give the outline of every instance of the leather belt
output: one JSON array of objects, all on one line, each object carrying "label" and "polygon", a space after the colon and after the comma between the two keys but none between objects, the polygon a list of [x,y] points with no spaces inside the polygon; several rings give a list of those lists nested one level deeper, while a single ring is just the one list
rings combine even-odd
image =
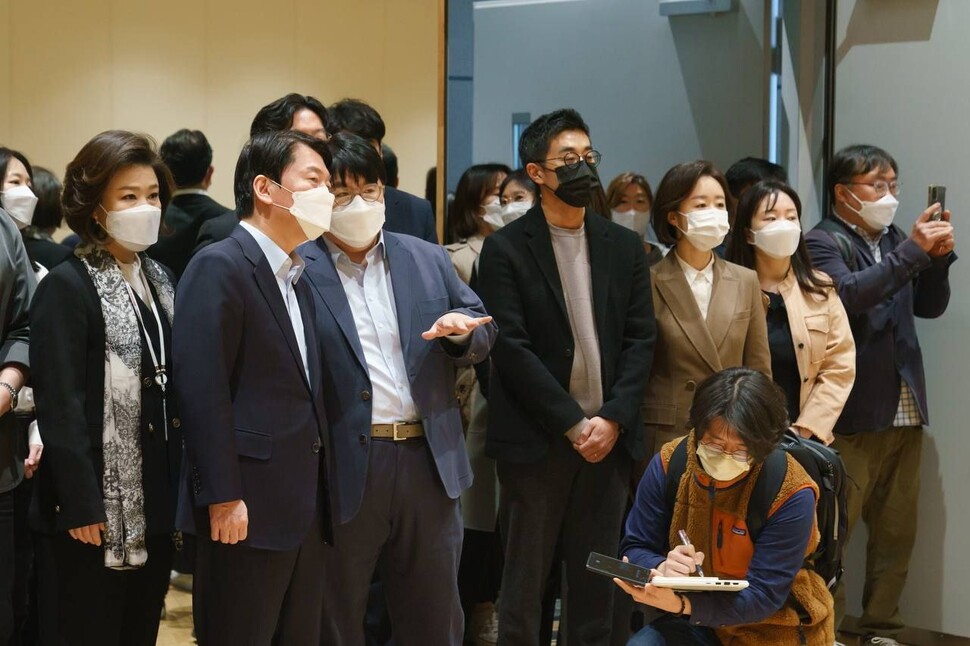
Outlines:
[{"label": "leather belt", "polygon": [[418,421],[401,422],[390,424],[374,424],[371,428],[371,437],[377,439],[390,439],[394,441],[402,441],[422,437],[425,435],[422,422]]}]

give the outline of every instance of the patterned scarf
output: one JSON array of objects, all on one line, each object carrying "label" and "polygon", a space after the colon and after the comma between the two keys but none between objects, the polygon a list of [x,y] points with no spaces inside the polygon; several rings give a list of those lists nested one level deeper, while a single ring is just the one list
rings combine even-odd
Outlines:
[{"label": "patterned scarf", "polygon": [[[122,273],[113,256],[102,247],[88,246],[77,250],[76,254],[85,266],[99,295],[105,327],[105,360],[103,446],[104,469],[103,476],[104,501],[107,520],[105,534],[105,567],[122,570],[140,568],[147,560],[141,444],[141,383],[142,343],[138,320]],[[151,258],[141,255],[141,270],[155,288],[161,308],[170,324],[173,316],[174,288],[166,273]]]}]

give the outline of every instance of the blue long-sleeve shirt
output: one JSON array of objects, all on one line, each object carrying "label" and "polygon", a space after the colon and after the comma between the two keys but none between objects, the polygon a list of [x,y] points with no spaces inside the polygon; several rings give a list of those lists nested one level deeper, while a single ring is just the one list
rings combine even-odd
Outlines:
[{"label": "blue long-sleeve shirt", "polygon": [[[801,568],[815,522],[815,494],[810,488],[795,493],[773,514],[767,519],[756,541],[747,576],[749,587],[739,593],[709,592],[688,594],[692,610],[690,621],[694,625],[716,627],[757,623],[780,609],[788,597],[795,576]],[[659,453],[653,458],[639,485],[634,505],[628,517],[620,553],[636,564],[648,568],[657,568],[665,559],[670,547],[669,542],[671,511],[667,509],[665,473]]]}]

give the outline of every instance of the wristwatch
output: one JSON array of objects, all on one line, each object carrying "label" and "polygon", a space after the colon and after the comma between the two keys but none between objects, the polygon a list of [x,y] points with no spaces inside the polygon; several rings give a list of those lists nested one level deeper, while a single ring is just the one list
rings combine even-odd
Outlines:
[{"label": "wristwatch", "polygon": [[0,382],[0,387],[4,388],[10,393],[11,397],[11,410],[16,409],[18,404],[19,398],[19,394],[18,390],[11,385],[5,382]]}]

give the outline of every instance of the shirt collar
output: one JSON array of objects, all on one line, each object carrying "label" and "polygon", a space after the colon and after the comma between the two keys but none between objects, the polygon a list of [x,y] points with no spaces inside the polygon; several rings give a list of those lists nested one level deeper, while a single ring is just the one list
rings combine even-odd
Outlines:
[{"label": "shirt collar", "polygon": [[208,193],[205,189],[197,188],[186,188],[182,189],[178,189],[173,192],[171,197],[174,198],[183,195],[207,195]]},{"label": "shirt collar", "polygon": [[240,225],[253,236],[267,260],[271,270],[277,278],[296,284],[300,277],[305,266],[303,259],[295,252],[288,254],[263,232],[245,220],[241,220]]},{"label": "shirt collar", "polygon": [[833,214],[837,219],[859,235],[872,246],[873,245],[878,245],[881,239],[888,231],[888,227],[884,227],[878,234],[874,235],[865,229],[849,222],[833,211]]},{"label": "shirt collar", "polygon": [[703,269],[698,270],[683,260],[677,253],[675,247],[672,251],[685,274],[688,283],[693,284],[699,278],[709,282],[713,282],[713,268],[716,254],[712,254],[710,261]]},{"label": "shirt collar", "polygon": [[322,238],[324,240],[335,266],[345,265],[348,266],[367,266],[378,260],[382,261],[386,259],[386,253],[384,235],[383,229],[381,230],[376,244],[366,252],[364,262],[360,265],[352,262],[348,255],[326,236]]}]

